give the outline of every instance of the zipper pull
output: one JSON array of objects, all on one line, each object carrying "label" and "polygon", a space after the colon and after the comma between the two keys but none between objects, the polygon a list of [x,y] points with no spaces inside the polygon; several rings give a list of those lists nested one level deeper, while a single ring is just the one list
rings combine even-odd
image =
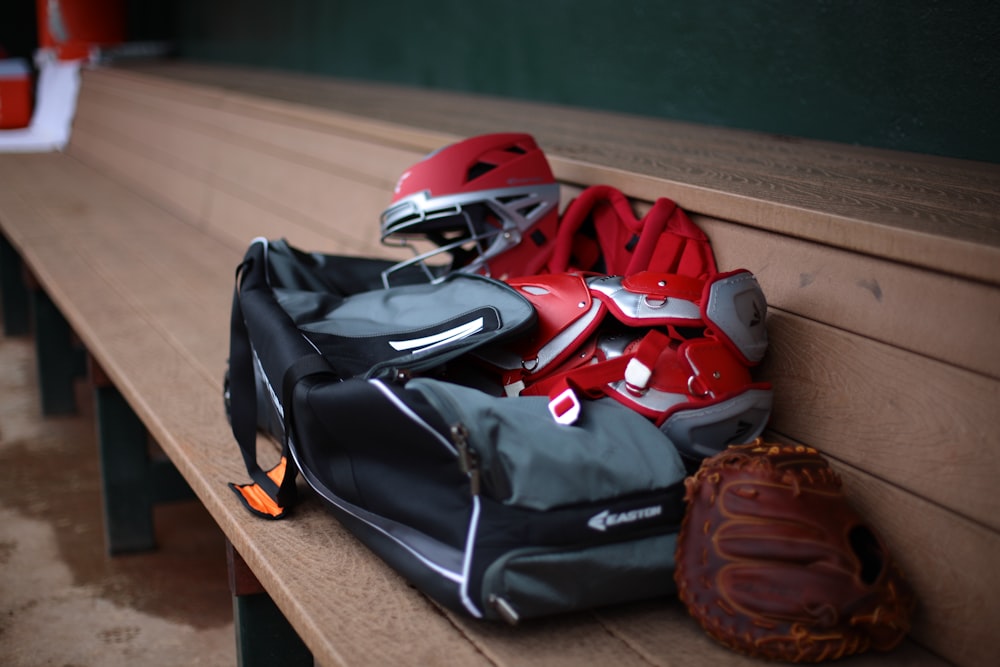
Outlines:
[{"label": "zipper pull", "polygon": [[488,600],[503,620],[512,626],[518,624],[520,619],[519,615],[512,605],[505,599],[494,594],[491,594]]},{"label": "zipper pull", "polygon": [[450,427],[450,431],[452,439],[458,451],[460,469],[468,476],[470,483],[470,488],[472,495],[479,495],[480,489],[480,475],[478,465],[478,458],[475,452],[471,450],[468,444],[468,431],[464,424],[459,422],[454,424]]}]

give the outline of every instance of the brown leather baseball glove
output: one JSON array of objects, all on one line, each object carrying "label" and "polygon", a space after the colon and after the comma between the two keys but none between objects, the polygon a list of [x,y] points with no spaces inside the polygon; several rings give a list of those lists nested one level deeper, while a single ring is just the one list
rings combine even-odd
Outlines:
[{"label": "brown leather baseball glove", "polygon": [[697,473],[686,480],[686,514],[677,542],[675,578],[681,600],[709,635],[734,650],[755,656],[794,662],[816,662],[843,657],[872,649],[886,651],[896,646],[907,633],[915,597],[881,539],[846,502],[840,478],[814,448],[772,445],[759,439],[749,445],[735,446],[704,461]]}]

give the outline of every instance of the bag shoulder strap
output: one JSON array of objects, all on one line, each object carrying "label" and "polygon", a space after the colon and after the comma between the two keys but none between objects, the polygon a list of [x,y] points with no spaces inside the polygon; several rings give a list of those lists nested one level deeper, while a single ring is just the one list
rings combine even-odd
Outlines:
[{"label": "bag shoulder strap", "polygon": [[[245,507],[253,514],[268,519],[282,519],[297,501],[296,480],[298,472],[291,454],[292,410],[281,409],[283,428],[282,450],[279,462],[269,470],[262,469],[257,458],[256,444],[258,423],[254,351],[252,347],[241,304],[241,288],[247,274],[254,270],[258,258],[252,257],[253,247],[237,269],[231,317],[230,335],[229,382],[231,428],[252,482],[244,484],[229,483],[230,487]],[[320,354],[304,356],[292,363],[284,373],[281,390],[282,406],[292,406],[291,398],[297,384],[307,377],[319,374],[334,374],[333,369]]]}]

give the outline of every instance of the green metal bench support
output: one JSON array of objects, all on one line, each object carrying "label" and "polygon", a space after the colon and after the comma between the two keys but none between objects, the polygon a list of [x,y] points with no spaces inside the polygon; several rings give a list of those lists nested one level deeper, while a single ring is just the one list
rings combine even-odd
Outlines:
[{"label": "green metal bench support", "polygon": [[22,261],[17,251],[4,236],[0,233],[0,301],[5,336],[19,336],[28,334],[30,327],[28,296],[28,291],[24,280]]},{"label": "green metal bench support", "polygon": [[231,543],[227,540],[227,557],[229,568],[230,587],[233,597],[234,618],[237,652],[237,664],[241,667],[268,667],[272,665],[281,665],[289,667],[313,667],[314,657]]},{"label": "green metal bench support", "polygon": [[107,550],[111,555],[132,552],[152,550],[156,547],[153,508],[156,503],[193,498],[194,494],[181,475],[166,457],[155,458],[150,455],[150,441],[145,426],[93,358],[89,362],[90,374],[94,388],[96,421],[101,473]]},{"label": "green metal bench support", "polygon": [[68,414],[77,411],[75,380],[85,374],[85,355],[83,349],[75,343],[71,327],[43,289],[29,285],[30,305],[34,327],[36,358],[42,413],[48,415]]},{"label": "green metal bench support", "polygon": [[74,413],[76,408],[75,380],[85,373],[85,355],[81,347],[75,343],[71,327],[25,265],[17,251],[5,236],[0,235],[0,298],[5,336],[35,334],[36,360],[42,414],[47,415]]}]

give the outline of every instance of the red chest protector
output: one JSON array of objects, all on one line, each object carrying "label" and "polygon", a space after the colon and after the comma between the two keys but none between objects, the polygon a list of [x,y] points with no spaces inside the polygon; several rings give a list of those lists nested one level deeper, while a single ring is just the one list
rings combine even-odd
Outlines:
[{"label": "red chest protector", "polygon": [[483,359],[500,373],[509,395],[548,395],[552,417],[561,423],[574,423],[585,408],[579,399],[609,397],[652,419],[685,455],[701,459],[728,445],[750,441],[763,431],[771,411],[772,395],[770,384],[754,382],[749,370],[762,359],[767,347],[765,298],[754,276],[744,269],[703,278],[645,270],[625,277],[560,273],[511,279],[507,282],[534,304],[540,322],[531,336],[511,346],[482,353]]}]

